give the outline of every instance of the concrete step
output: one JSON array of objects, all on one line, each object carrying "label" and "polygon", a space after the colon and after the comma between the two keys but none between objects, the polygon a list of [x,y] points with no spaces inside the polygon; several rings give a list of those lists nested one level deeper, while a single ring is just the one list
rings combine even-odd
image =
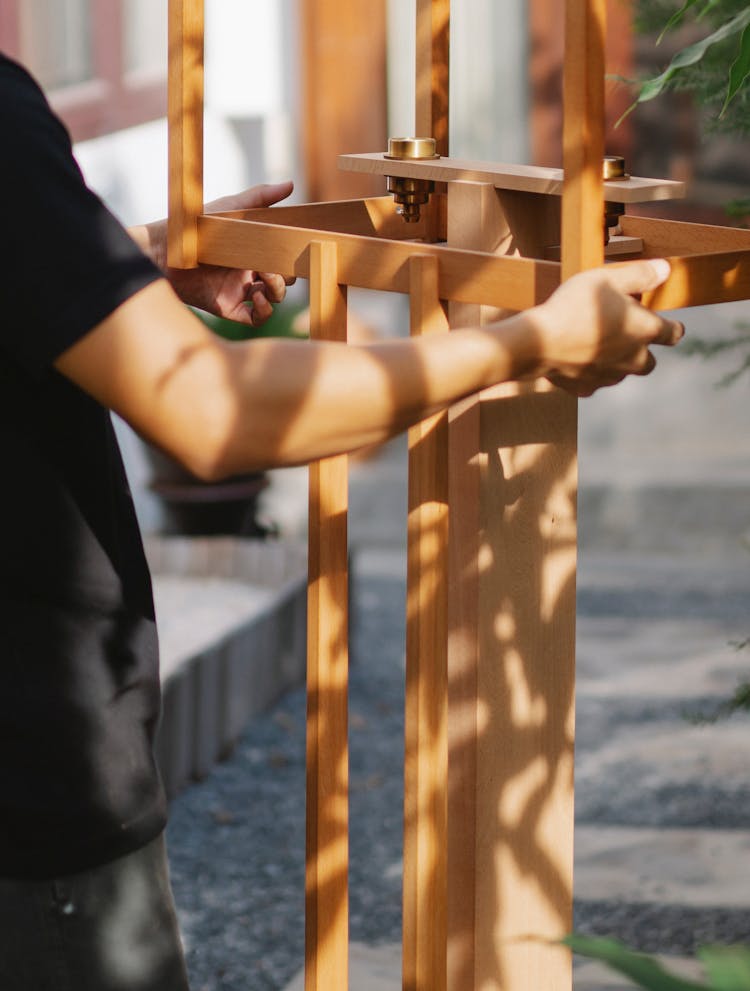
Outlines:
[{"label": "concrete step", "polygon": [[229,538],[149,537],[145,545],[153,577],[154,597],[160,636],[162,684],[162,716],[157,739],[157,759],[168,796],[172,798],[192,780],[204,778],[216,762],[227,756],[253,716],[269,707],[288,689],[303,682],[306,668],[306,551],[298,544]]}]

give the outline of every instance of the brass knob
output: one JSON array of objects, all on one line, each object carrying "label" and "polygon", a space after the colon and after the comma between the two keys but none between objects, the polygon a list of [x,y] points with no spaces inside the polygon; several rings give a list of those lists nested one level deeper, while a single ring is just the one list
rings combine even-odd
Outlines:
[{"label": "brass knob", "polygon": [[[407,223],[419,222],[421,206],[428,203],[430,194],[434,191],[435,185],[433,180],[392,176],[387,176],[387,190],[392,193],[397,206],[397,211]],[[436,152],[436,141],[432,138],[401,137],[388,139],[388,152],[383,156],[390,160],[411,161],[433,160],[440,157]]]},{"label": "brass knob", "polygon": [[604,181],[618,179],[627,179],[630,177],[626,174],[625,167],[625,160],[622,156],[606,155],[603,160],[603,177]]},{"label": "brass knob", "polygon": [[397,138],[390,138],[388,144],[388,151],[384,157],[397,160],[416,160],[435,159],[440,157],[436,152],[436,140],[432,138],[401,137]]}]

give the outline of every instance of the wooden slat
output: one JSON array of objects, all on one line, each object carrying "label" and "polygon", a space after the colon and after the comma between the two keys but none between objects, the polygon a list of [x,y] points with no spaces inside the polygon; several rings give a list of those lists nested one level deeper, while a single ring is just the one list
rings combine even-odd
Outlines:
[{"label": "wooden slat", "polygon": [[203,209],[203,45],[204,11],[203,0],[169,0],[169,68],[168,91],[169,145],[169,187],[168,262],[171,267],[190,268],[197,266],[198,248],[197,220]]},{"label": "wooden slat", "polygon": [[[406,674],[403,924],[403,988],[407,991],[446,991],[447,807],[447,583],[448,521],[447,414],[443,411],[409,430],[409,488]],[[448,332],[448,325],[438,294],[438,270],[434,257],[415,255],[410,262],[411,294],[411,335]]]},{"label": "wooden slat", "polygon": [[417,0],[416,61],[416,96],[415,135],[421,137],[435,137],[438,154],[447,155],[449,139],[449,61],[450,39],[450,0]]},{"label": "wooden slat", "polygon": [[[394,160],[386,159],[382,153],[343,154],[339,160],[339,167],[354,171],[428,179],[440,182],[460,180],[489,183],[498,188],[557,196],[562,195],[564,184],[564,174],[560,169],[537,166],[496,163],[450,158],[422,161]],[[666,179],[656,179],[632,176],[628,179],[603,181],[600,155],[597,171],[586,180],[599,187],[599,195],[606,191],[606,199],[625,203],[650,202],[684,197],[686,192],[684,183]],[[580,167],[574,162],[574,170]]]},{"label": "wooden slat", "polygon": [[[603,206],[602,161],[604,154],[604,44],[606,30],[606,0],[566,0],[565,51],[563,89],[564,97],[563,152],[564,184],[562,227],[562,275],[564,280],[577,272],[603,263]],[[623,201],[619,187],[628,183],[607,183],[608,198]],[[617,198],[608,193],[618,187]]]},{"label": "wooden slat", "polygon": [[730,302],[750,299],[750,250],[738,252],[722,252],[673,258],[668,257],[673,270],[667,282],[653,292],[643,293],[643,304],[653,309],[663,310]]},{"label": "wooden slat", "polygon": [[220,216],[236,219],[243,219],[280,225],[345,233],[373,237],[416,240],[423,236],[425,229],[424,220],[406,224],[401,216],[396,213],[396,206],[392,195],[378,197],[266,208],[222,213]]},{"label": "wooden slat", "polygon": [[657,257],[704,254],[712,252],[750,250],[750,230],[627,215],[621,218],[621,227],[624,234],[642,239],[644,243],[644,253],[646,257]]},{"label": "wooden slat", "polygon": [[300,104],[298,118],[301,123],[307,197],[316,200],[337,199],[341,197],[377,194],[385,187],[370,177],[338,174],[336,167],[337,154],[369,147],[385,148],[387,144],[386,123],[386,0],[298,0],[299,46],[302,62],[302,84],[299,91]]},{"label": "wooden slat", "polygon": [[[252,267],[307,279],[309,270],[308,246],[315,240],[331,241],[337,245],[339,278],[345,285],[404,293],[409,293],[408,262],[416,250],[413,244],[296,228],[287,228],[205,215],[199,219],[200,260],[205,263],[238,267]],[[556,263],[520,258],[497,258],[478,252],[460,251],[437,245],[418,245],[419,254],[430,254],[438,260],[441,298],[472,303],[477,302],[519,310],[527,308],[547,298],[559,283],[560,266]]]},{"label": "wooden slat", "polygon": [[[307,818],[305,991],[327,991],[348,988],[348,789],[347,690],[348,681],[347,458],[339,455],[310,465],[307,718]],[[310,333],[314,339],[346,341],[346,288],[338,283],[335,243],[314,243],[310,250]]]}]

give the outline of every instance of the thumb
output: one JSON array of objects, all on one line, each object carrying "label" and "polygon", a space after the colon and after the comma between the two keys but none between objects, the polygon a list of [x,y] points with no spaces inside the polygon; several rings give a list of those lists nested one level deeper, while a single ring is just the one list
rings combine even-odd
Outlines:
[{"label": "thumb", "polygon": [[606,273],[611,285],[622,292],[629,294],[639,294],[656,288],[664,282],[670,275],[671,267],[667,259],[659,258],[617,263],[606,266]]},{"label": "thumb", "polygon": [[215,213],[245,210],[270,206],[289,196],[293,189],[293,182],[291,180],[272,184],[264,184],[249,188],[239,193],[217,199],[206,205],[205,213]]},{"label": "thumb", "polygon": [[244,206],[239,208],[253,208],[270,206],[288,197],[293,190],[293,184],[291,180],[281,182],[256,186],[238,195],[238,199],[244,200]]}]

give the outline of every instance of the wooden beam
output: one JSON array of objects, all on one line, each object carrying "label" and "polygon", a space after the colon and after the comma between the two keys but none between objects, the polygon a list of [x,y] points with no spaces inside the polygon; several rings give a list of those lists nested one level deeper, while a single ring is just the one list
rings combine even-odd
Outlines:
[{"label": "wooden beam", "polygon": [[204,9],[203,0],[169,0],[169,66],[168,89],[169,157],[168,265],[179,268],[194,268],[198,263],[198,218],[203,210],[203,49]]},{"label": "wooden beam", "polygon": [[750,299],[750,250],[737,252],[719,252],[710,254],[668,258],[672,267],[672,272],[667,282],[657,289],[643,295],[643,304],[653,309],[665,310],[737,301]]},{"label": "wooden beam", "polygon": [[[448,537],[447,413],[442,412],[412,427],[409,432],[409,485],[406,668],[403,922],[403,991],[446,991],[447,814],[447,565]],[[448,332],[448,323],[438,295],[438,269],[435,257],[414,255],[410,263],[411,293],[411,332],[413,336]]]},{"label": "wooden beam", "polygon": [[445,156],[449,150],[449,70],[450,48],[450,0],[417,0],[416,13],[417,18],[416,39],[416,96],[415,135],[419,137],[433,137],[436,141],[438,154]]},{"label": "wooden beam", "polygon": [[399,240],[418,240],[425,234],[424,219],[408,224],[396,212],[396,205],[391,195],[370,198],[306,204],[284,207],[277,206],[246,211],[227,212],[220,215],[234,219],[242,219],[288,226]]},{"label": "wooden beam", "polygon": [[[348,986],[348,740],[347,736],[348,640],[347,457],[337,456],[310,465],[307,718],[307,836],[305,933],[306,937],[305,991],[327,991]],[[338,281],[335,243],[314,243],[310,249],[310,331],[312,339],[346,341],[346,289]]]},{"label": "wooden beam", "polygon": [[[459,180],[489,183],[497,188],[557,196],[562,195],[564,186],[564,172],[557,168],[464,160],[449,158],[433,160],[387,160],[382,153],[364,153],[340,156],[340,167],[355,171],[429,179],[442,182]],[[603,199],[605,189],[607,199],[627,203],[631,203],[681,198],[685,196],[685,185],[678,181],[631,176],[629,179],[602,181],[602,154],[598,158],[598,172],[585,178]],[[580,163],[573,161],[574,176],[580,169]]]},{"label": "wooden beam", "polygon": [[644,252],[646,257],[657,257],[700,254],[731,251],[750,250],[750,230],[627,215],[621,218],[621,227],[624,234],[642,239],[644,243]]},{"label": "wooden beam", "polygon": [[[479,662],[479,601],[481,526],[479,512],[481,489],[481,467],[485,458],[481,445],[481,420],[482,396],[473,396],[453,406],[449,412],[449,441],[448,448],[450,520],[448,586],[448,797],[447,984],[449,991],[472,991],[477,986],[476,953],[477,925],[477,870],[486,867],[486,851],[480,848],[477,835],[477,751],[480,704],[477,693]],[[447,235],[450,247],[497,252],[513,250],[511,225],[502,205],[502,195],[490,184],[461,181],[448,185]],[[484,306],[453,302],[449,309],[451,327],[478,326],[492,315]]]},{"label": "wooden beam", "polygon": [[[218,216],[204,216],[199,219],[200,261],[210,264],[259,268],[301,278],[309,278],[309,245],[316,240],[332,241],[337,245],[339,278],[342,284],[386,291],[409,293],[410,287],[408,264],[416,249],[414,244],[304,229],[279,227],[269,224],[229,219]],[[547,298],[559,284],[560,267],[557,263],[521,258],[498,258],[479,252],[457,250],[438,245],[425,244],[417,246],[419,254],[429,254],[438,260],[441,298],[471,303],[481,303],[517,310],[525,309]]]},{"label": "wooden beam", "polygon": [[[566,279],[577,272],[603,263],[603,204],[602,161],[604,154],[604,53],[606,29],[606,0],[566,0],[565,55],[563,84],[564,104],[563,149],[564,187],[562,223],[562,278]],[[608,191],[616,188],[614,183],[607,183]]]},{"label": "wooden beam", "polygon": [[336,163],[338,155],[365,147],[387,147],[386,121],[386,0],[299,0],[301,63],[300,105],[307,198],[318,201],[377,194],[384,191],[384,183],[371,177],[338,174]]}]

